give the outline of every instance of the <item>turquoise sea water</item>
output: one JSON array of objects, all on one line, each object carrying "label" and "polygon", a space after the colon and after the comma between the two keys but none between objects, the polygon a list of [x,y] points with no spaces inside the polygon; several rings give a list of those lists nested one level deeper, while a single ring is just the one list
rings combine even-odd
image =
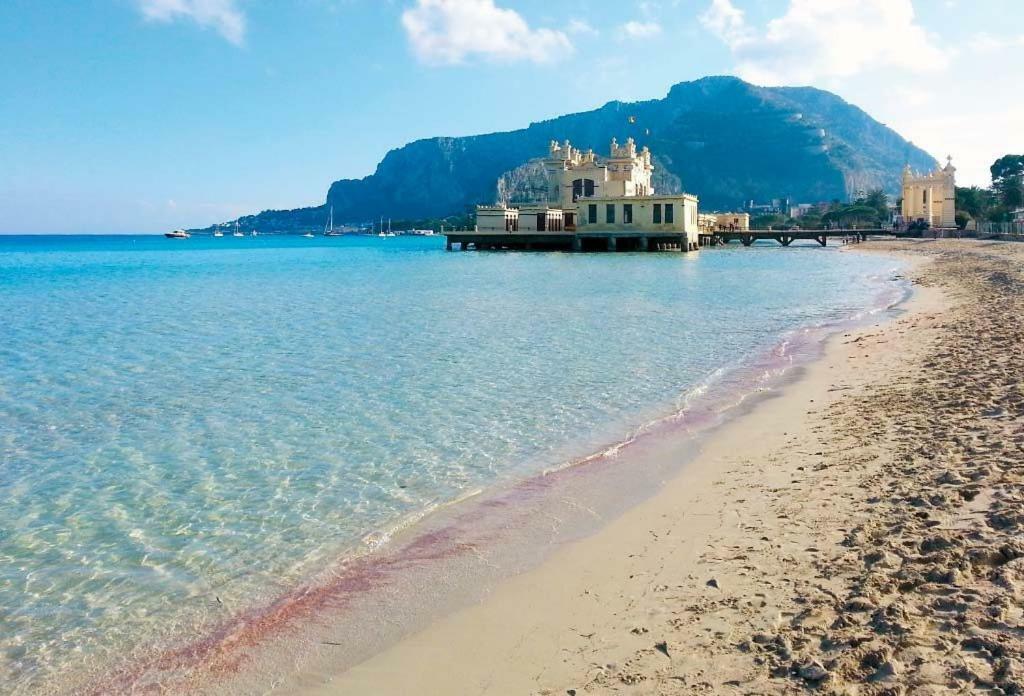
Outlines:
[{"label": "turquoise sea water", "polygon": [[197,634],[236,612],[272,600],[339,558],[386,542],[389,531],[433,507],[489,486],[530,476],[621,439],[630,429],[677,409],[727,369],[778,346],[802,327],[833,322],[862,312],[893,287],[894,260],[809,246],[712,249],[690,254],[445,253],[442,238],[305,238],[0,237],[0,692],[41,692],[83,674],[97,674],[138,648]]}]

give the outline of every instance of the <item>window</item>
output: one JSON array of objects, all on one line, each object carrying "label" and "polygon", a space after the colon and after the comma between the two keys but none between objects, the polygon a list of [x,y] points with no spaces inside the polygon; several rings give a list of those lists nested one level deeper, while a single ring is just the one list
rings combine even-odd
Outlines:
[{"label": "window", "polygon": [[572,197],[574,202],[582,197],[593,197],[595,190],[595,184],[593,179],[575,179],[572,184]]},{"label": "window", "polygon": [[540,232],[546,231],[546,225],[545,225],[547,217],[546,213],[538,213],[536,217],[537,223],[537,231]]},{"label": "window", "polygon": [[597,204],[589,204],[588,209],[588,223],[593,224],[597,223]]},{"label": "window", "polygon": [[633,220],[633,215],[632,204],[623,204],[623,224],[632,224]]},{"label": "window", "polygon": [[606,224],[615,224],[615,208],[614,204],[606,204]]},{"label": "window", "polygon": [[665,204],[665,224],[674,224],[674,205],[669,203]]},{"label": "window", "polygon": [[662,224],[662,208],[660,203],[653,204],[653,224]]}]

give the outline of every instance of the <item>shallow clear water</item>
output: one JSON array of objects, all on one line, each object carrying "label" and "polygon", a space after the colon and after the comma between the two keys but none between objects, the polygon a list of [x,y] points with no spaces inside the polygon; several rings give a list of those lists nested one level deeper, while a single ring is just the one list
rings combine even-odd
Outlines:
[{"label": "shallow clear water", "polygon": [[498,482],[526,477],[620,439],[629,429],[674,409],[720,371],[762,353],[798,327],[847,318],[875,302],[897,266],[893,260],[814,247],[717,248],[689,254],[599,254],[445,253],[442,238],[298,238],[0,238],[0,691],[36,690],[56,675],[98,669],[132,649],[204,630],[218,620],[281,594],[345,554],[374,547],[397,525],[436,505]]}]

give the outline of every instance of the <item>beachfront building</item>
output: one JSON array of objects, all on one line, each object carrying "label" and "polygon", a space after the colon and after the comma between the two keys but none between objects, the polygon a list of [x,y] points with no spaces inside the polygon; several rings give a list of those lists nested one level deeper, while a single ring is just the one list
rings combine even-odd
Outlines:
[{"label": "beachfront building", "polygon": [[727,212],[725,213],[714,213],[700,214],[698,217],[698,226],[701,233],[708,234],[725,231],[749,231],[750,227],[750,217],[749,213],[737,213]]},{"label": "beachfront building", "polygon": [[955,169],[949,157],[945,168],[938,168],[929,174],[921,174],[911,171],[909,164],[904,169],[902,183],[902,206],[901,211],[903,224],[909,224],[920,221],[924,221],[934,228],[955,228]]},{"label": "beachfront building", "polygon": [[545,200],[517,207],[502,205],[477,206],[476,234],[481,235],[477,248],[592,248],[654,250],[669,249],[692,250],[697,248],[699,240],[698,198],[690,194],[655,195],[652,179],[654,169],[650,149],[639,149],[630,137],[622,144],[612,138],[607,158],[598,158],[594,151],[577,149],[569,142],[552,141],[543,164],[546,182]]},{"label": "beachfront building", "polygon": [[565,211],[545,205],[524,206],[518,210],[518,231],[525,233],[564,232]]},{"label": "beachfront building", "polygon": [[478,230],[489,232],[513,232],[518,231],[519,209],[502,206],[477,206],[476,217],[476,225]]},{"label": "beachfront building", "polygon": [[632,231],[679,233],[695,245],[698,240],[698,197],[688,194],[619,197],[604,196],[587,198],[579,203],[579,214],[577,229],[581,234],[597,232]]},{"label": "beachfront building", "polygon": [[611,140],[609,157],[603,161],[598,160],[593,150],[582,151],[573,147],[567,139],[562,145],[555,141],[550,142],[548,157],[543,161],[549,185],[548,201],[565,209],[570,208],[582,198],[617,198],[647,196],[654,194],[652,182],[653,167],[650,149],[645,147],[639,152],[633,139],[629,138],[623,146],[615,139]]}]

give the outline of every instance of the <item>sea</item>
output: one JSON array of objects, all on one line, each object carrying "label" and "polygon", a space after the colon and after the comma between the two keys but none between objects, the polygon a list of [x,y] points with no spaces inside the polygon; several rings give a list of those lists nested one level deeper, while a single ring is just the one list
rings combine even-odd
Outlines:
[{"label": "sea", "polygon": [[224,619],[268,605],[345,558],[386,552],[395,530],[408,529],[439,507],[570,465],[578,466],[666,417],[680,418],[718,383],[757,385],[734,377],[738,370],[764,371],[765,355],[783,368],[795,339],[885,311],[905,293],[898,259],[809,244],[714,247],[694,253],[594,253],[446,252],[443,237],[194,237],[184,240],[139,236],[0,236],[0,693],[69,693],[123,665],[126,657],[210,632]]}]

